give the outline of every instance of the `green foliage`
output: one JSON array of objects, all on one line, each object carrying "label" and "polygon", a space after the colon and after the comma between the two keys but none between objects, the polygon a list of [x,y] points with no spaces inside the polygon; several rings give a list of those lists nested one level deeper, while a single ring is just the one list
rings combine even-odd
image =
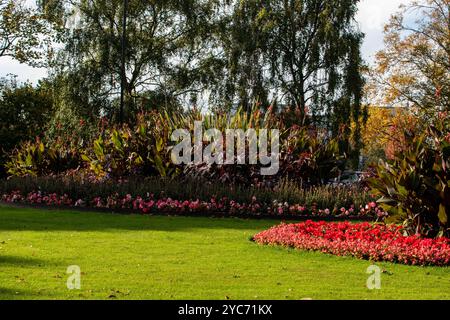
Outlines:
[{"label": "green foliage", "polygon": [[[196,110],[184,113],[171,111],[138,113],[135,125],[131,127],[127,125],[111,127],[106,123],[99,124],[97,136],[86,142],[82,137],[77,137],[80,131],[74,130],[58,138],[45,140],[44,149],[40,155],[40,145],[28,143],[19,148],[12,156],[8,166],[9,174],[22,176],[28,174],[35,175],[54,174],[80,166],[84,168],[97,179],[104,179],[134,176],[149,176],[172,177],[177,175],[201,177],[210,180],[244,185],[259,184],[275,185],[280,178],[289,177],[306,186],[321,184],[338,175],[345,161],[344,155],[339,152],[339,138],[331,139],[323,132],[312,129],[295,126],[286,127],[282,115],[270,111],[263,114],[256,106],[253,112],[245,112],[241,109],[233,114],[203,114]],[[278,176],[260,176],[261,165],[190,165],[182,166],[174,164],[171,158],[171,148],[176,143],[169,140],[175,129],[186,128],[194,137],[194,122],[201,119],[204,129],[217,128],[224,134],[227,129],[241,129],[245,131],[250,128],[257,130],[277,128],[281,131],[280,141],[281,161]],[[53,156],[59,152],[63,153],[59,156]],[[203,141],[205,147],[209,142]]]},{"label": "green foliage", "polygon": [[84,161],[89,164],[90,170],[99,178],[115,178],[133,175],[153,176],[155,175],[163,177],[175,175],[179,170],[172,163],[170,158],[169,141],[170,134],[167,127],[162,126],[161,115],[154,113],[146,115],[139,116],[136,126],[132,130],[127,126],[107,130],[93,142],[92,148],[85,151],[82,157]]},{"label": "green foliage", "polygon": [[[298,112],[296,122],[303,126],[309,122],[328,128],[336,136],[340,135],[342,140],[341,149],[354,158],[358,158],[358,151],[361,146],[360,128],[364,121],[364,110],[361,99],[364,82],[361,72],[363,65],[360,52],[363,35],[355,26],[355,18],[358,1],[297,0],[277,1],[253,0],[249,1],[231,1],[229,11],[231,15],[223,18],[224,28],[219,31],[224,63],[216,67],[218,100],[233,105],[238,104],[247,108],[254,101],[260,101],[264,107],[268,105],[268,97],[282,105]],[[349,122],[357,123],[354,131],[350,131]]]},{"label": "green foliage", "polygon": [[10,159],[6,164],[7,173],[13,176],[38,176],[58,174],[73,169],[77,169],[81,163],[81,157],[76,147],[73,147],[62,142],[47,144],[45,144],[38,139],[34,142],[27,142],[21,145],[20,148],[14,150]]},{"label": "green foliage", "polygon": [[[50,83],[55,93],[53,97],[53,112],[51,117],[46,126],[45,137],[46,141],[55,141],[59,139],[63,139],[69,141],[74,140],[82,146],[86,146],[97,134],[100,129],[107,126],[108,122],[106,118],[102,116],[97,108],[93,108],[89,110],[77,107],[72,100],[68,97],[70,89],[64,85],[62,77],[57,77],[56,79],[52,79]],[[77,103],[84,103],[84,101],[77,101]],[[102,104],[99,105],[101,109]]]},{"label": "green foliage", "polygon": [[[121,83],[124,82],[125,100],[125,119],[132,124],[136,112],[154,107],[153,103],[162,101],[165,108],[177,106],[181,95],[191,92],[195,95],[199,87],[200,75],[200,54],[209,43],[207,36],[210,32],[209,24],[213,1],[194,0],[190,1],[157,0],[153,1],[128,0],[125,60],[126,78],[121,67],[124,0],[103,1],[85,1],[79,0],[68,2],[61,0],[46,0],[41,2],[40,8],[49,21],[57,25],[63,46],[58,55],[52,61],[56,77],[60,79],[62,88],[61,93],[68,104],[82,116],[91,112],[95,115],[105,115],[110,119],[117,119],[118,100]],[[75,23],[78,18],[79,24]]]},{"label": "green foliage", "polygon": [[35,87],[28,83],[22,84],[18,84],[14,78],[10,80],[1,80],[0,85],[0,176],[3,175],[4,165],[8,153],[12,151],[16,145],[23,141],[32,140],[42,134],[42,130],[51,116],[52,104],[52,92],[47,82],[41,82]]},{"label": "green foliage", "polygon": [[[293,0],[285,1],[229,1],[207,0],[177,1],[169,0],[145,1],[129,0],[125,56],[126,74],[124,78],[120,63],[122,50],[121,46],[123,1],[73,1],[65,6],[62,0],[41,0],[41,9],[50,21],[61,26],[73,20],[73,11],[80,17],[80,25],[68,24],[63,30],[61,39],[64,45],[54,63],[53,71],[62,81],[58,94],[64,95],[67,103],[81,115],[91,112],[95,115],[105,115],[110,119],[116,119],[120,84],[124,80],[127,124],[133,123],[136,112],[159,107],[176,109],[187,102],[193,105],[206,104],[210,110],[235,110],[241,107],[248,113],[255,102],[261,103],[263,108],[269,108],[269,99],[283,108],[290,107],[299,111],[297,123],[304,125],[309,121],[325,126],[337,136],[351,119],[360,126],[362,110],[361,103],[362,79],[360,50],[362,35],[355,27],[354,20],[358,1]],[[347,143],[341,143],[341,149],[349,154],[351,140],[356,149],[360,147],[357,129],[354,136],[346,126],[342,137]]]},{"label": "green foliage", "polygon": [[63,108],[65,109],[57,109],[47,125],[47,129],[44,134],[44,138],[49,142],[56,141],[63,139],[80,145],[80,147],[86,147],[98,133],[102,123],[107,123],[106,119],[100,119],[97,123],[90,119],[86,120],[73,112],[75,110]]},{"label": "green foliage", "polygon": [[344,169],[346,160],[345,154],[340,154],[339,141],[339,137],[334,138],[330,138],[322,132],[306,128],[295,127],[290,130],[289,135],[283,145],[282,159],[284,164],[282,174],[291,178],[299,179],[307,185],[314,185],[326,183],[332,178],[338,176],[340,171]]},{"label": "green foliage", "polygon": [[49,29],[41,15],[34,10],[28,7],[23,0],[0,0],[0,57],[8,56],[22,63],[27,63],[34,66],[41,66],[45,65],[44,58],[50,53],[49,46],[50,42]]},{"label": "green foliage", "polygon": [[[131,129],[126,125],[109,129],[101,133],[99,137],[93,142],[91,149],[87,149],[83,158],[88,164],[91,170],[98,178],[137,175],[152,176],[157,175],[163,177],[181,174],[182,168],[173,164],[170,156],[171,146],[170,136],[175,129],[186,128],[193,134],[195,120],[203,120],[204,130],[215,128],[224,131],[229,128],[237,128],[245,130],[249,128],[270,128],[270,124],[280,123],[270,112],[264,116],[259,112],[247,113],[240,110],[231,116],[227,114],[214,114],[202,115],[197,109],[186,113],[167,111],[143,113],[137,116],[136,124]],[[185,174],[190,174],[193,170],[186,170]],[[201,168],[193,168],[196,173]]]},{"label": "green foliage", "polygon": [[395,154],[395,158],[386,162],[381,162],[377,169],[378,176],[369,182],[376,193],[382,197],[378,202],[390,213],[404,218],[410,233],[416,233],[429,236],[444,235],[449,235],[450,199],[450,119],[446,113],[442,113],[433,125],[428,126],[423,132],[405,132],[406,147]]}]

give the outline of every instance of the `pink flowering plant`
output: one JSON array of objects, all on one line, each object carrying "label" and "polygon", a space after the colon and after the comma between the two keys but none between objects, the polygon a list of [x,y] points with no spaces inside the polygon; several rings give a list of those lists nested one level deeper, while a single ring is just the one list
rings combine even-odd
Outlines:
[{"label": "pink flowering plant", "polygon": [[5,203],[11,203],[52,206],[83,207],[97,209],[125,210],[145,214],[167,214],[180,215],[192,213],[203,214],[220,214],[234,216],[267,216],[318,217],[383,219],[387,214],[379,208],[375,202],[356,208],[353,205],[347,208],[320,209],[316,206],[309,206],[284,202],[279,202],[275,200],[271,203],[259,202],[255,196],[248,202],[239,202],[225,197],[221,198],[212,197],[207,201],[196,199],[173,199],[169,197],[157,197],[153,194],[148,193],[144,196],[139,195],[135,196],[128,194],[121,196],[117,193],[105,197],[97,196],[81,199],[72,199],[66,194],[59,195],[55,193],[47,194],[39,191],[23,194],[19,191],[14,191],[2,195],[1,201]]},{"label": "pink flowering plant", "polygon": [[[138,211],[144,213],[171,213],[200,212],[204,215],[220,213],[221,214],[271,216],[297,216],[333,217],[383,218],[385,214],[375,203],[376,199],[366,190],[355,187],[343,187],[324,186],[305,189],[297,186],[293,182],[284,181],[272,188],[254,186],[246,187],[213,183],[203,180],[147,178],[131,178],[111,181],[93,182],[88,178],[79,178],[55,176],[51,177],[28,177],[12,178],[0,182],[0,197],[4,202],[64,206],[71,206],[132,211]],[[60,201],[60,196],[65,199],[60,203],[56,202],[55,197]],[[46,198],[52,199],[49,203]]]},{"label": "pink flowering plant", "polygon": [[311,251],[316,251],[339,256],[349,256],[374,261],[384,261],[412,265],[429,266],[450,266],[450,239],[443,237],[433,239],[420,237],[420,235],[406,236],[402,226],[367,223],[355,223],[346,222],[332,223],[307,221],[299,224],[282,224],[257,234],[252,238],[256,243],[264,245],[276,245]]}]

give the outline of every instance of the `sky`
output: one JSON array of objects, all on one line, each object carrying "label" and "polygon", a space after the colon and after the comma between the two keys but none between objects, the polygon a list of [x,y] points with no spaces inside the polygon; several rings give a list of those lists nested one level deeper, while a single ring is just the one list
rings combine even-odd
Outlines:
[{"label": "sky", "polygon": [[[383,48],[383,27],[388,21],[390,16],[398,10],[399,5],[411,2],[411,0],[361,0],[357,17],[361,30],[366,36],[362,48],[362,53],[364,58],[368,63],[372,62],[374,56],[377,51]],[[13,74],[17,75],[19,81],[30,81],[35,83],[40,79],[46,76],[46,70],[42,69],[32,68],[26,65],[16,62],[8,57],[2,57],[0,60],[0,78],[9,74]]]}]

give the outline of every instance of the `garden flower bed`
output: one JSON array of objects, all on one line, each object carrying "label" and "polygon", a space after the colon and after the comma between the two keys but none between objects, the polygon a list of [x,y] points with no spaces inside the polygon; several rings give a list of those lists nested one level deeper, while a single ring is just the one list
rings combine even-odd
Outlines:
[{"label": "garden flower bed", "polygon": [[254,236],[253,240],[259,244],[268,245],[279,245],[303,250],[318,251],[339,256],[350,256],[375,261],[385,261],[413,265],[423,265],[448,266],[450,262],[450,239],[446,238],[427,239],[416,236],[404,236],[400,226],[365,223],[353,224],[349,222],[333,223],[308,221],[300,224],[281,224]]},{"label": "garden flower bed", "polygon": [[209,201],[176,199],[162,197],[158,198],[152,194],[148,194],[144,197],[139,195],[135,196],[128,194],[124,196],[113,194],[107,197],[94,196],[88,199],[71,199],[67,194],[59,195],[55,193],[48,194],[41,192],[31,192],[25,195],[18,191],[1,195],[1,202],[9,204],[24,204],[40,206],[74,207],[96,209],[109,209],[127,212],[136,212],[144,214],[153,214],[190,215],[202,215],[249,216],[262,217],[294,218],[307,217],[346,219],[365,219],[376,220],[382,219],[388,215],[374,202],[358,208],[351,206],[347,208],[319,208],[315,206],[310,206],[274,201],[270,203],[259,202],[255,196],[250,203],[238,202],[225,197],[218,199],[212,197]]}]

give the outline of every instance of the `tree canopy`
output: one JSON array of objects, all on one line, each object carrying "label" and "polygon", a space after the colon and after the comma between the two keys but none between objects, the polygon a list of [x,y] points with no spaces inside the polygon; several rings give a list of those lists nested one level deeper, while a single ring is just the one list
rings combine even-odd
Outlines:
[{"label": "tree canopy", "polygon": [[48,25],[39,13],[26,6],[23,0],[0,0],[0,57],[10,57],[22,63],[27,63],[34,66],[40,66],[44,65],[45,57],[51,53],[50,39],[49,34],[50,30]]},{"label": "tree canopy", "polygon": [[[335,1],[319,0],[279,0],[275,1],[257,0],[242,1],[232,0],[192,0],[188,1],[166,0],[129,0],[126,30],[125,75],[126,112],[130,118],[140,109],[164,106],[177,108],[197,106],[212,109],[228,110],[241,106],[247,111],[256,101],[266,108],[271,104],[296,110],[299,124],[310,122],[326,127],[336,135],[343,132],[350,139],[349,121],[360,123],[364,114],[361,97],[364,81],[361,75],[362,63],[360,49],[363,36],[355,22],[358,0]],[[62,46],[52,63],[53,78],[58,80],[63,103],[81,109],[80,113],[93,118],[104,115],[114,119],[118,110],[118,96],[123,75],[121,67],[123,0],[106,1],[102,0],[43,0],[40,4],[43,14],[56,27]],[[355,135],[352,140],[358,141],[359,137]]]},{"label": "tree canopy", "polygon": [[450,17],[448,0],[422,0],[403,7],[401,11],[391,17],[390,23],[385,27],[385,48],[376,55],[376,67],[372,70],[371,85],[373,102],[377,99],[379,104],[390,105],[414,108],[420,110],[422,114],[429,116],[439,111],[450,110]]},{"label": "tree canopy", "polygon": [[[213,7],[211,1],[167,1],[163,0],[147,1],[138,1],[130,0],[127,12],[125,63],[125,76],[124,83],[128,116],[132,116],[143,103],[149,105],[158,104],[173,106],[180,96],[195,98],[195,94],[203,90],[200,84],[200,66],[203,60],[202,54],[208,44],[208,37],[210,33],[209,25]],[[71,88],[67,93],[67,98],[76,104],[88,107],[92,116],[97,116],[102,113],[114,116],[117,106],[117,100],[123,76],[121,64],[122,44],[121,40],[123,29],[122,21],[124,11],[123,0],[103,1],[62,1],[43,1],[42,7],[48,18],[60,24],[60,32],[63,46],[54,62],[54,74]]]}]

